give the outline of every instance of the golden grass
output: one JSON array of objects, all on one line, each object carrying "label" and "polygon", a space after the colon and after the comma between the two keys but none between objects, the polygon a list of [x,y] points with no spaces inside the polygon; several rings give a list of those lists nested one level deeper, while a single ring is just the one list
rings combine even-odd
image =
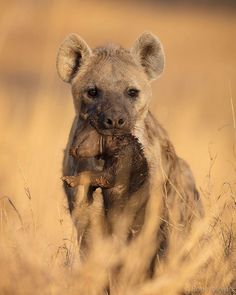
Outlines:
[{"label": "golden grass", "polygon": [[[112,286],[112,294],[179,294],[183,288],[190,291],[202,290],[204,294],[211,294],[215,291],[230,294],[229,283],[236,275],[235,235],[236,231],[236,147],[235,109],[236,45],[235,39],[236,22],[234,12],[215,12],[199,10],[175,10],[164,8],[102,2],[67,2],[63,0],[51,2],[22,2],[21,6],[14,3],[0,2],[0,111],[1,150],[0,157],[1,168],[0,179],[1,190],[0,201],[0,294],[101,294],[107,283],[109,271],[120,261],[126,263],[117,284]],[[69,88],[60,82],[55,69],[55,58],[58,45],[68,32],[79,32],[92,47],[112,40],[129,47],[139,33],[148,29],[158,35],[164,43],[167,64],[165,73],[153,86],[152,110],[169,132],[178,153],[188,161],[193,169],[204,203],[207,217],[197,223],[181,249],[177,249],[174,234],[168,259],[157,267],[155,280],[144,281],[144,271],[152,249],[152,234],[155,229],[156,219],[151,212],[149,222],[139,240],[128,246],[119,247],[122,241],[96,239],[91,255],[85,265],[80,264],[75,232],[70,218],[60,180],[62,156],[74,113]]]}]

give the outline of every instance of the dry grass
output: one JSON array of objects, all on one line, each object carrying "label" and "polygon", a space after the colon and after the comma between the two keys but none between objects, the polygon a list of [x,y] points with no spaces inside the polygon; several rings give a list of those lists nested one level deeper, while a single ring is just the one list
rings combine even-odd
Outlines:
[{"label": "dry grass", "polygon": [[[107,283],[109,271],[120,261],[124,261],[125,265],[117,284],[113,285],[112,294],[179,294],[182,289],[197,291],[202,290],[204,294],[224,293],[230,294],[229,283],[236,275],[235,237],[236,233],[236,129],[235,125],[236,45],[235,37],[236,23],[234,12],[215,12],[199,10],[173,10],[165,8],[127,5],[110,2],[68,2],[60,0],[47,2],[22,1],[21,5],[13,2],[0,2],[0,115],[1,146],[0,161],[1,165],[0,184],[0,294],[101,294]],[[60,179],[62,155],[74,113],[69,88],[60,82],[55,70],[55,56],[58,45],[67,33],[77,31],[93,46],[112,40],[130,46],[139,33],[148,30],[159,35],[165,46],[167,58],[166,72],[161,79],[153,84],[154,97],[152,107],[155,114],[168,130],[179,154],[187,160],[193,169],[204,202],[206,217],[198,223],[182,247],[178,249],[173,235],[171,250],[165,262],[159,264],[154,281],[145,281],[143,276],[147,261],[151,254],[152,237],[156,222],[155,214],[151,210],[149,222],[139,240],[129,246],[120,246],[121,241],[96,239],[91,255],[85,265],[80,265],[75,233],[68,213]]]}]

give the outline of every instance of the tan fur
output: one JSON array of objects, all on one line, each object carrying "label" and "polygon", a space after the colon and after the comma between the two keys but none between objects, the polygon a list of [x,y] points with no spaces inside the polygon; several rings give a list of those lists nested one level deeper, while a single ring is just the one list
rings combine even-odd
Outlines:
[{"label": "tan fur", "polygon": [[[150,81],[158,77],[162,73],[164,66],[164,55],[162,45],[156,37],[149,33],[144,33],[137,40],[131,50],[124,49],[119,46],[112,44],[92,50],[88,46],[80,37],[71,34],[63,43],[59,51],[57,64],[59,75],[63,80],[71,83],[76,114],[76,118],[72,127],[64,159],[63,170],[64,175],[76,175],[75,163],[68,155],[76,129],[83,125],[83,117],[79,115],[84,112],[83,107],[84,101],[88,105],[94,103],[85,95],[85,90],[88,85],[95,85],[102,90],[102,99],[111,104],[112,109],[123,107],[127,112],[130,125],[130,131],[142,144],[149,168],[149,175],[148,184],[141,189],[138,193],[139,202],[133,202],[134,198],[127,202],[127,215],[142,212],[135,218],[139,221],[133,223],[133,227],[143,222],[146,201],[150,198],[150,193],[156,192],[156,198],[164,204],[163,217],[171,224],[180,228],[182,232],[188,231],[193,219],[200,216],[202,212],[201,204],[190,168],[184,161],[177,156],[166,132],[149,111],[149,103],[152,95]],[[79,236],[85,233],[89,225],[93,204],[86,206],[83,198],[79,197],[77,191],[70,189],[67,193],[72,215],[75,220]],[[132,101],[128,100],[124,91],[129,87],[135,87],[140,90],[138,99]]]}]

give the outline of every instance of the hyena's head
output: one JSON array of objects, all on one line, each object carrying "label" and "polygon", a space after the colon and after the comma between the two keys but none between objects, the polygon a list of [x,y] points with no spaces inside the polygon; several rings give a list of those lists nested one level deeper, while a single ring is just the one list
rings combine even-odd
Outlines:
[{"label": "hyena's head", "polygon": [[82,119],[88,119],[93,126],[102,134],[128,133],[144,119],[147,113],[151,94],[151,90],[150,81],[157,78],[162,72],[164,67],[164,55],[161,43],[158,39],[150,33],[143,33],[136,41],[131,49],[127,50],[119,46],[112,44],[92,50],[82,38],[75,34],[69,35],[62,44],[59,50],[57,60],[57,67],[59,75],[63,81],[71,83],[75,109],[80,115]]}]

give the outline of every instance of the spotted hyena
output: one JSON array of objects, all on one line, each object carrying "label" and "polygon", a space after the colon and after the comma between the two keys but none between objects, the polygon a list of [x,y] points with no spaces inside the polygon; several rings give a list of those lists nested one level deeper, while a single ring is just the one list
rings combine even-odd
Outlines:
[{"label": "spotted hyena", "polygon": [[[149,106],[152,97],[151,82],[160,76],[164,68],[164,54],[162,45],[158,38],[150,33],[143,33],[135,42],[131,49],[125,49],[114,44],[91,49],[83,39],[75,34],[69,35],[61,45],[58,53],[57,64],[58,73],[62,80],[71,84],[76,116],[70,132],[69,139],[65,153],[63,167],[63,175],[74,176],[78,173],[88,170],[101,171],[102,164],[100,159],[94,157],[76,159],[69,156],[69,151],[79,130],[83,130],[84,126],[89,123],[99,135],[106,136],[132,134],[141,144],[148,167],[148,176],[135,194],[135,196],[131,193],[129,198],[125,198],[122,205],[126,214],[132,216],[129,226],[131,230],[139,231],[144,221],[146,204],[153,193],[156,199],[163,202],[163,213],[166,227],[173,208],[172,224],[180,225],[183,231],[188,229],[193,217],[201,213],[201,204],[192,173],[187,163],[177,156],[173,146],[166,132],[150,111]],[[79,237],[84,245],[88,246],[89,228],[92,214],[97,211],[93,207],[93,190],[91,186],[87,187],[84,198],[84,187],[74,188],[65,186],[70,211],[75,223]],[[117,207],[105,188],[102,192],[104,215],[104,226],[113,222]],[[167,237],[164,237],[161,247],[166,248]],[[90,198],[86,198],[87,191]],[[171,229],[164,232],[170,232]]]}]

